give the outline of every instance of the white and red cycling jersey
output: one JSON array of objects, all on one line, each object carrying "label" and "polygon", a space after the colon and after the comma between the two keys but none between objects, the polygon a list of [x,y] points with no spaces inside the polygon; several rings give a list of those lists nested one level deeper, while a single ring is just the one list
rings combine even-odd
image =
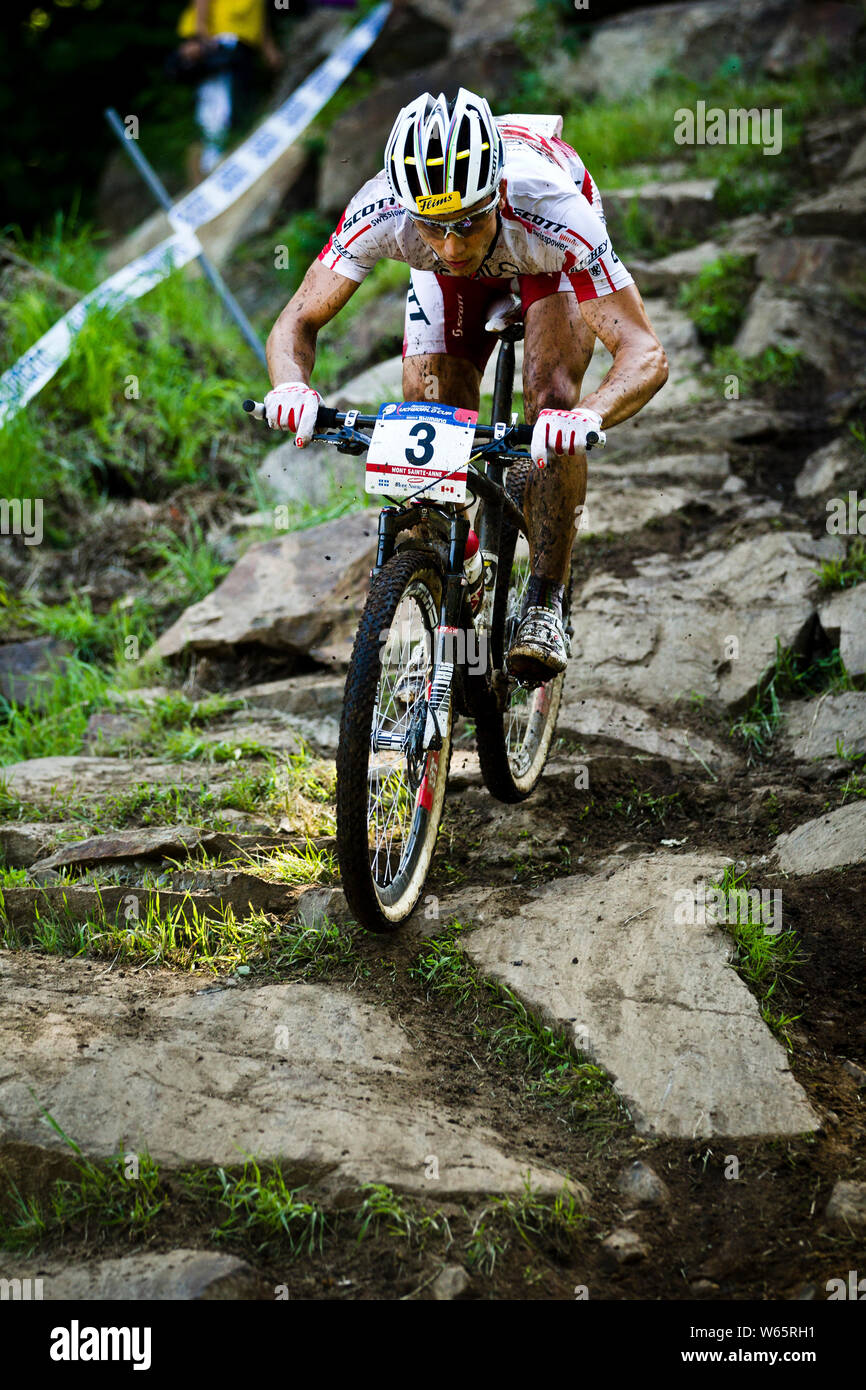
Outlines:
[{"label": "white and red cycling jersey", "polygon": [[573,292],[580,301],[601,297],[632,284],[633,279],[612,248],[599,191],[576,151],[557,136],[507,117],[497,121],[504,140],[507,193],[496,235],[481,268],[470,277],[453,274],[421,236],[408,213],[393,199],[384,170],[366,183],[349,203],[318,259],[327,267],[360,283],[381,258],[403,261],[413,269],[407,303],[404,355],[443,352],[468,358],[482,370],[496,339],[483,330],[490,304],[510,291],[519,293],[524,313],[532,303],[555,292]]},{"label": "white and red cycling jersey", "polygon": [[[602,198],[577,152],[557,136],[547,137],[532,129],[499,122],[506,149],[503,174],[508,186],[499,232],[476,278],[484,279],[565,272],[580,299],[599,297],[634,282],[613,250],[603,219]],[[395,202],[384,170],[366,183],[349,203],[319,257],[324,265],[351,279],[361,282],[380,259],[387,258],[405,262],[415,269],[451,274],[432,248],[424,242],[410,216]]]}]

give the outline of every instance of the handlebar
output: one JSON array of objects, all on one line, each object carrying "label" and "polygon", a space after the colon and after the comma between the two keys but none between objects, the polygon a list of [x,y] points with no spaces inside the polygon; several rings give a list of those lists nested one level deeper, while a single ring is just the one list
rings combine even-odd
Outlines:
[{"label": "handlebar", "polygon": [[[318,410],[316,420],[316,430],[337,429],[344,426],[348,418],[352,427],[363,428],[374,428],[378,415],[362,415],[355,412],[342,413],[333,408],[322,405]],[[532,434],[532,425],[509,425],[506,430],[509,443],[524,445],[530,445]],[[243,402],[243,409],[255,419],[262,420],[266,419],[264,403],[248,399]],[[493,440],[495,436],[495,427],[477,424],[475,428],[475,438],[480,441]]]}]

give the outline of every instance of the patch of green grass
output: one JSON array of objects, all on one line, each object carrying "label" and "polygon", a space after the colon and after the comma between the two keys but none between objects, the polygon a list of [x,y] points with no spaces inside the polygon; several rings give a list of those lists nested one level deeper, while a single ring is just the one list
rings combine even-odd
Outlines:
[{"label": "patch of green grass", "polygon": [[239,920],[231,906],[226,904],[218,914],[214,908],[204,913],[189,896],[170,906],[161,902],[159,892],[151,894],[130,889],[113,918],[107,909],[83,915],[70,907],[41,909],[37,902],[34,919],[29,925],[11,925],[0,900],[3,945],[12,949],[34,948],[49,954],[94,959],[110,959],[116,963],[163,965],[190,971],[202,969],[215,973],[230,974],[240,966],[255,964],[268,968],[281,944],[281,934],[261,912]]},{"label": "patch of green grass", "polygon": [[410,977],[415,979],[424,987],[427,998],[438,995],[449,998],[460,1008],[474,995],[481,985],[477,972],[460,945],[459,938],[464,929],[463,925],[455,922],[439,935],[427,938],[423,941],[421,950],[409,972]]},{"label": "patch of green grass", "polygon": [[777,637],[775,661],[772,668],[761,680],[751,705],[730,728],[730,736],[739,738],[745,746],[750,763],[766,755],[782,721],[781,700],[787,698],[810,698],[825,691],[836,692],[855,688],[837,647],[825,656],[815,656],[810,660],[799,653],[782,647],[781,641]]},{"label": "patch of green grass", "polygon": [[744,316],[753,288],[747,258],[724,254],[702,268],[692,280],[680,287],[678,301],[695,324],[703,341],[714,345],[732,342]]},{"label": "patch of green grass", "polygon": [[162,560],[162,566],[153,574],[153,582],[170,590],[180,605],[186,606],[199,601],[211,593],[228,571],[231,566],[218,555],[212,542],[206,538],[200,525],[196,521],[190,528],[188,536],[180,536],[169,530],[163,536],[148,538],[139,548],[154,560]]},{"label": "patch of green grass", "polygon": [[369,974],[369,969],[359,961],[353,934],[343,927],[326,919],[311,925],[299,924],[283,934],[280,944],[281,948],[274,961],[275,969],[297,971],[306,979],[325,978],[336,970],[355,964],[355,977]]},{"label": "patch of green grass", "polygon": [[223,1168],[191,1171],[181,1175],[180,1181],[186,1192],[199,1204],[214,1212],[215,1219],[210,1234],[215,1241],[249,1239],[259,1251],[277,1244],[292,1257],[321,1251],[326,1222],[325,1213],[319,1204],[301,1196],[304,1188],[291,1188],[277,1165],[269,1165],[264,1169],[249,1155],[241,1173],[232,1173]]},{"label": "patch of green grass", "polygon": [[453,1239],[449,1221],[440,1211],[424,1212],[417,1204],[396,1195],[390,1187],[383,1183],[368,1182],[360,1188],[362,1200],[354,1218],[359,1226],[357,1237],[359,1243],[369,1235],[378,1235],[382,1233],[420,1245],[429,1237],[434,1235],[445,1239],[445,1250],[451,1246]]},{"label": "patch of green grass", "polygon": [[28,882],[28,870],[25,868],[19,868],[4,866],[0,866],[0,889],[8,887],[22,886],[26,886]]},{"label": "patch of green grass", "polygon": [[866,579],[866,540],[857,537],[850,542],[846,555],[842,558],[823,561],[819,569],[812,571],[820,577],[822,587],[826,590],[836,590],[853,587]]},{"label": "patch of green grass", "polygon": [[277,850],[266,855],[244,855],[245,862],[255,867],[256,875],[268,881],[299,885],[322,883],[336,879],[338,871],[336,857],[332,851],[315,846],[308,838],[303,851],[294,847]]},{"label": "patch of green grass", "polygon": [[79,660],[90,663],[121,663],[128,658],[130,637],[136,639],[137,648],[145,649],[153,639],[152,625],[153,615],[150,603],[138,597],[129,602],[119,600],[104,614],[94,613],[89,596],[71,592],[62,605],[46,605],[41,600],[25,595],[18,604],[13,602],[10,616],[33,630],[36,635],[53,637],[74,644]]},{"label": "patch of green grass", "polygon": [[552,1198],[543,1197],[531,1187],[530,1172],[526,1173],[523,1192],[518,1196],[504,1195],[491,1199],[475,1216],[466,1250],[466,1263],[480,1273],[492,1275],[497,1261],[509,1250],[512,1236],[516,1235],[534,1254],[536,1241],[542,1239],[567,1251],[586,1219],[580,1210],[574,1195],[567,1184]]},{"label": "patch of green grass", "polygon": [[678,807],[680,793],[676,792],[668,794],[656,795],[648,789],[642,789],[633,781],[629,793],[616,799],[608,809],[609,816],[621,816],[633,823],[636,829],[653,824],[664,825],[668,816],[672,810]]},{"label": "patch of green grass", "polygon": [[723,898],[722,923],[733,937],[734,953],[731,965],[759,999],[763,1021],[791,1047],[788,1029],[801,1015],[791,1016],[776,1006],[777,994],[781,995],[797,964],[802,958],[799,941],[794,931],[777,929],[777,924],[765,915],[765,907],[757,891],[748,888],[746,871],[737,872],[735,866],[727,865],[720,880],[710,887]]},{"label": "patch of green grass", "polygon": [[780,390],[793,388],[801,382],[806,371],[803,354],[797,349],[781,345],[767,347],[763,352],[753,357],[745,357],[728,346],[717,346],[712,354],[713,376],[737,377],[740,392],[762,391],[765,387]]},{"label": "patch of green grass", "polygon": [[110,1230],[138,1239],[145,1235],[167,1203],[168,1196],[161,1183],[158,1166],[148,1154],[119,1153],[100,1165],[84,1157],[78,1144],[68,1136],[56,1120],[44,1107],[40,1106],[44,1119],[61,1138],[74,1156],[71,1161],[77,1173],[76,1179],[60,1178],[53,1183],[47,1201],[24,1194],[12,1183],[8,1203],[0,1206],[0,1248],[27,1253],[48,1237],[73,1232],[80,1233],[86,1241],[90,1235]]}]

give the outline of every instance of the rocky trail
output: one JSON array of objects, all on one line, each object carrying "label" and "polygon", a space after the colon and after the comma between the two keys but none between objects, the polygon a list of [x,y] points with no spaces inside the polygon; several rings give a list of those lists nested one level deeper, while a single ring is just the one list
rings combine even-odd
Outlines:
[{"label": "rocky trail", "polygon": [[[96,716],[87,755],[26,761],[3,771],[19,817],[0,828],[6,864],[27,872],[6,891],[0,1110],[3,1169],[32,1197],[71,1171],[69,1149],[44,1112],[93,1160],[148,1153],[171,1196],[130,1253],[129,1239],[73,1222],[16,1272],[45,1275],[47,1289],[103,1297],[119,1286],[162,1287],[162,1296],[325,1296],[571,1296],[584,1285],[592,1297],[822,1297],[825,1282],[855,1261],[866,1217],[862,1106],[866,1036],[857,1000],[863,985],[866,807],[856,769],[866,746],[866,691],[851,689],[785,700],[783,725],[767,756],[752,759],[730,729],[772,666],[777,639],[809,663],[838,642],[854,682],[865,673],[866,585],[844,594],[846,610],[821,590],[820,565],[843,551],[802,489],[815,458],[761,490],[762,446],[739,442],[744,412],[709,401],[692,407],[688,435],[679,409],[648,411],[592,465],[587,528],[575,549],[576,635],[554,750],[535,796],[515,808],[496,804],[481,785],[469,726],[459,732],[443,831],[422,907],[394,938],[368,937],[350,922],[333,868],[333,767],[347,644],[370,560],[373,515],[367,512],[251,547],[222,585],[159,640],[162,655],[198,650],[194,693],[203,696],[211,673],[225,689],[226,655],[259,640],[259,675],[278,653],[306,652],[308,671],[233,686],[228,708],[204,724],[197,756],[179,761],[145,755],[135,741],[159,689],[144,689],[109,717]],[[324,1245],[290,1262],[277,1243],[255,1254],[240,1236],[218,1239],[182,1175],[243,1166],[245,1156],[273,1164],[333,1221]],[[752,974],[734,927],[700,912],[700,893],[727,873],[777,905],[776,941],[791,945],[791,969]],[[359,1245],[356,1217],[368,1183],[383,1184],[414,1216],[381,1220]],[[276,754],[273,786],[265,787],[257,748]],[[551,1216],[564,1184],[577,1217]],[[528,1247],[514,1233],[521,1220],[538,1225]],[[239,768],[250,780],[250,797],[237,796]]]},{"label": "rocky trail", "polygon": [[[552,755],[534,796],[515,807],[494,802],[481,782],[471,723],[458,725],[444,820],[426,891],[412,919],[391,937],[369,935],[350,919],[334,859],[335,758],[345,672],[375,550],[375,509],[237,545],[263,518],[220,512],[219,541],[233,565],[217,587],[164,630],[152,650],[170,676],[144,674],[90,720],[81,754],[33,758],[2,768],[0,1178],[15,1201],[4,1217],[5,1278],[43,1278],[46,1298],[817,1299],[866,1260],[866,1021],[866,582],[833,584],[857,541],[828,526],[828,503],[866,490],[866,451],[850,425],[866,386],[863,328],[850,326],[862,288],[866,121],[856,115],[815,137],[823,191],[780,213],[722,220],[713,181],[679,178],[604,195],[613,237],[636,196],[660,228],[689,230],[696,246],[630,264],[671,363],[669,384],[590,459],[588,501],[573,559],[575,638]],[[677,293],[721,253],[738,255],[755,281],[734,348],[750,359],[783,344],[804,360],[800,388],[768,392],[720,375]],[[269,451],[258,474],[277,503],[362,496],[361,461],[285,444]],[[0,695],[22,702],[65,649],[53,637],[0,646]],[[400,394],[399,357],[358,370],[330,394],[329,405],[367,407]],[[645,62],[643,29],[617,22],[612,73]],[[371,126],[394,107],[396,78],[339,119]],[[333,155],[324,164],[335,205],[358,171]],[[610,357],[599,345],[585,391],[605,375]],[[402,295],[391,292],[382,322],[402,319]]]}]

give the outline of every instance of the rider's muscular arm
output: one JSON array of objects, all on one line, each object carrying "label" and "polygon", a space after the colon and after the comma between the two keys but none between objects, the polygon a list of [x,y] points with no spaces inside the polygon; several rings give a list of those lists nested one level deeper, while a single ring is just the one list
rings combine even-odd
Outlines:
[{"label": "rider's muscular arm", "polygon": [[663,386],[668,377],[667,357],[647,316],[640,294],[633,284],[597,299],[583,301],[580,306],[584,318],[614,357],[610,370],[595,391],[580,400],[580,406],[598,412],[606,429],[632,416]]},{"label": "rider's muscular arm", "polygon": [[310,267],[296,293],[283,310],[270,333],[266,346],[267,361],[272,385],[290,381],[302,381],[309,385],[315,360],[317,335],[321,328],[335,316],[357,290],[360,283],[327,268],[316,261]]}]

